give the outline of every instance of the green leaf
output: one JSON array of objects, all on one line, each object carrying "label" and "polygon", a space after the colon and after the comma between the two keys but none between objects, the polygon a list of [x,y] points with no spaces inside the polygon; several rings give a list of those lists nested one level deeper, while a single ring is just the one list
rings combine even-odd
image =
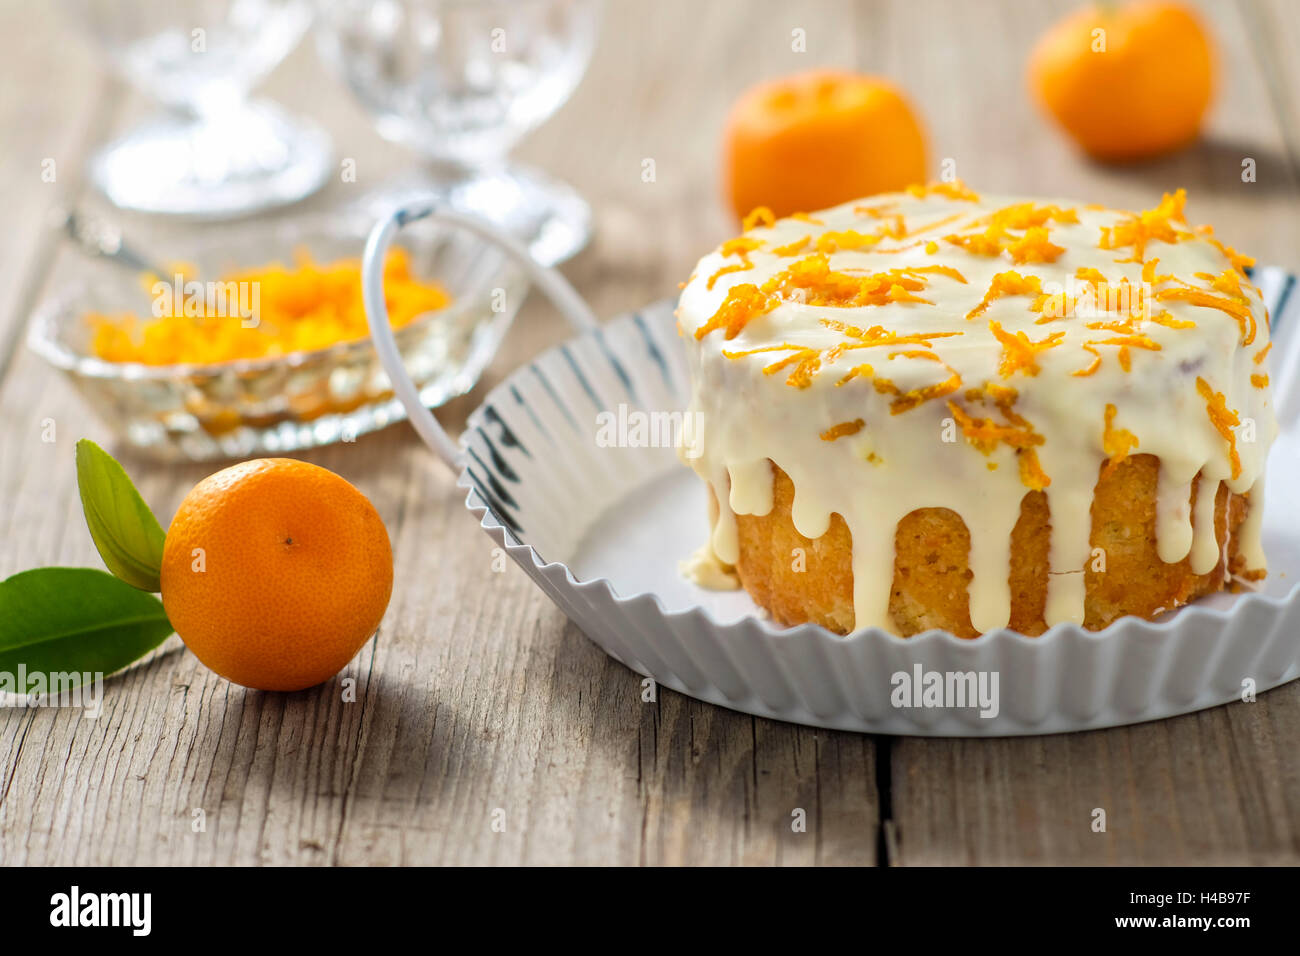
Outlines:
[{"label": "green leaf", "polygon": [[22,572],[0,582],[0,672],[14,675],[21,663],[28,673],[62,674],[111,673],[120,670],[161,644],[173,630],[160,600],[98,569],[50,567]]},{"label": "green leaf", "polygon": [[156,592],[160,590],[159,577],[163,553],[164,531],[120,464],[94,442],[82,438],[76,444],[76,467],[81,500],[90,534],[107,568],[121,580],[143,591]]}]

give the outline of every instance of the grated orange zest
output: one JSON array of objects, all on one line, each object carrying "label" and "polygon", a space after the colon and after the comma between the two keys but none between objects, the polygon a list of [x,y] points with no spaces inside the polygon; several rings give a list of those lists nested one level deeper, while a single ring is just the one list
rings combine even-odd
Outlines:
[{"label": "grated orange zest", "polygon": [[1025,332],[1007,333],[997,321],[989,320],[988,328],[1003,346],[1003,352],[999,365],[999,372],[1003,378],[1010,378],[1015,372],[1020,371],[1030,376],[1037,375],[1040,369],[1037,363],[1037,356],[1042,352],[1059,345],[1065,336],[1065,332],[1056,332],[1037,342],[1030,340]]},{"label": "grated orange zest", "polygon": [[1108,461],[1101,474],[1102,478],[1108,477],[1129,455],[1130,451],[1139,446],[1138,438],[1130,431],[1112,426],[1117,412],[1116,406],[1108,403],[1105,408],[1103,435],[1103,451],[1108,457]]},{"label": "grated orange zest", "polygon": [[[306,249],[298,249],[292,267],[277,262],[224,275],[218,282],[246,284],[257,290],[257,299],[249,303],[255,315],[230,314],[229,304],[215,307],[204,297],[182,295],[169,314],[144,318],[131,314],[88,313],[84,319],[92,329],[91,350],[101,360],[151,365],[200,364],[283,356],[365,339],[370,335],[361,295],[360,260],[346,259],[318,264]],[[451,304],[452,298],[440,283],[412,276],[408,251],[394,247],[384,263],[384,291],[391,325],[398,329]],[[194,278],[192,268],[185,271],[187,282]],[[245,318],[256,318],[256,324],[245,324]],[[152,276],[146,287],[160,280]]]},{"label": "grated orange zest", "polygon": [[1257,327],[1249,304],[1245,297],[1221,296],[1205,290],[1179,287],[1159,290],[1154,294],[1159,301],[1185,301],[1193,305],[1217,309],[1224,312],[1236,320],[1242,336],[1242,345],[1251,345],[1256,337]]},{"label": "grated orange zest", "polygon": [[782,246],[776,247],[771,250],[774,255],[785,257],[789,257],[794,256],[801,252],[811,244],[812,240],[810,235],[808,235]]},{"label": "grated orange zest", "polygon": [[1030,227],[1023,236],[1006,247],[1014,262],[1019,264],[1032,263],[1053,262],[1065,251],[1064,247],[1050,243],[1048,230],[1043,227]]},{"label": "grated orange zest", "polygon": [[706,290],[712,290],[718,279],[727,274],[750,270],[754,267],[752,262],[747,259],[740,263],[723,266],[710,276],[706,283]]},{"label": "grated orange zest", "polygon": [[1041,280],[1036,276],[1026,276],[1013,270],[995,274],[981,303],[969,312],[966,317],[969,320],[974,319],[987,310],[992,301],[998,298],[1021,295],[1042,294]]},{"label": "grated orange zest", "polygon": [[742,221],[742,231],[746,232],[758,227],[772,227],[775,223],[775,217],[771,209],[765,206],[760,206],[753,209]]},{"label": "grated orange zest", "polygon": [[1197,390],[1207,404],[1207,413],[1213,426],[1229,445],[1229,458],[1231,465],[1231,479],[1237,479],[1241,472],[1241,460],[1236,444],[1236,435],[1233,429],[1241,424],[1239,414],[1235,411],[1227,408],[1225,398],[1222,392],[1216,392],[1203,377],[1197,377]]},{"label": "grated orange zest", "polygon": [[858,433],[866,425],[863,419],[859,418],[852,421],[839,423],[820,433],[820,438],[824,441],[832,441]]},{"label": "grated orange zest", "polygon": [[1099,248],[1111,250],[1133,247],[1132,258],[1116,260],[1120,262],[1143,262],[1146,244],[1151,241],[1174,243],[1194,235],[1190,230],[1174,228],[1176,223],[1186,224],[1183,210],[1186,202],[1186,190],[1180,189],[1173,194],[1164,194],[1160,203],[1155,208],[1134,214],[1111,227],[1102,227]]},{"label": "grated orange zest", "polygon": [[753,319],[774,309],[780,302],[779,298],[762,291],[752,283],[741,283],[730,288],[726,297],[715,314],[694,332],[697,341],[716,329],[723,329],[725,339],[732,339]]},{"label": "grated orange zest", "polygon": [[1094,357],[1090,365],[1082,369],[1071,372],[1071,375],[1077,377],[1085,377],[1090,376],[1096,373],[1100,367],[1102,359],[1101,354],[1096,349],[1089,345],[1083,345],[1083,349],[1091,353]]},{"label": "grated orange zest", "polygon": [[981,199],[975,192],[966,187],[962,181],[955,180],[950,182],[937,182],[924,185],[914,185],[907,187],[906,192],[916,198],[925,198],[932,195],[939,195],[953,200],[977,202]]}]

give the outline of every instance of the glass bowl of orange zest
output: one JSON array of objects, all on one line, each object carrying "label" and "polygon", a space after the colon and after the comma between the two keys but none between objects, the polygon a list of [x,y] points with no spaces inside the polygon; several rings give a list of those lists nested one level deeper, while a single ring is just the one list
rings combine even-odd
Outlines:
[{"label": "glass bowl of orange zest", "polygon": [[[406,417],[370,342],[361,293],[360,260],[371,217],[359,214],[319,217],[271,226],[229,227],[203,241],[169,247],[163,266],[168,275],[134,275],[115,264],[92,260],[79,267],[80,277],[36,309],[28,334],[29,347],[69,377],[88,403],[128,445],[158,459],[199,461],[289,452],[356,438]],[[528,287],[524,278],[495,247],[469,234],[418,223],[405,230],[385,261],[385,295],[397,343],[425,404],[433,408],[471,389],[496,351]]]}]

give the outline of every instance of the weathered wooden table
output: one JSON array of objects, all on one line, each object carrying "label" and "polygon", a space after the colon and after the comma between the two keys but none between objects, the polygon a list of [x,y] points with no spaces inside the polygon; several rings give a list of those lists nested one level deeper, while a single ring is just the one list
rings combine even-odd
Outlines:
[{"label": "weathered wooden table", "polygon": [[[293,696],[246,691],[211,674],[174,638],[138,668],[108,681],[100,719],[57,708],[0,711],[0,864],[849,863],[1300,863],[1300,681],[1244,703],[1146,725],[1073,735],[1003,740],[895,739],[820,731],[740,715],[663,690],[656,704],[641,703],[640,677],[604,656],[515,568],[493,574],[490,540],[476,529],[450,479],[404,425],[303,457],[338,471],[369,494],[389,526],[398,570],[393,600],[380,631],[342,675],[357,680],[356,702],[343,702],[339,680]],[[1192,220],[1214,222],[1222,238],[1268,262],[1300,269],[1300,67],[1289,53],[1300,44],[1300,15],[1289,0],[1202,3],[1219,43],[1222,82],[1206,141],[1170,160],[1119,170],[1085,162],[1034,110],[1022,74],[1032,39],[1069,4],[998,2],[612,2],[584,86],[518,153],[578,185],[596,209],[596,240],[565,271],[603,316],[673,294],[699,255],[733,230],[717,197],[718,135],[729,101],[759,77],[829,64],[889,75],[910,93],[928,123],[935,169],[947,158],[981,190],[1078,196],[1136,209],[1152,205],[1164,189],[1187,186]],[[46,220],[56,203],[99,204],[81,178],[89,150],[142,115],[148,105],[107,77],[55,3],[0,3],[0,176],[5,224],[0,240],[0,577],[40,564],[99,565],[81,517],[71,458],[76,438],[111,439],[64,382],[20,344],[31,306],[78,266],[74,254],[60,250]],[[356,160],[357,183],[335,182],[302,209],[329,209],[416,161],[382,139],[306,43],[271,78],[265,91],[330,128],[340,157]],[[566,334],[563,323],[538,299],[526,305],[487,383]],[[209,467],[160,467],[123,453],[145,496],[165,518]],[[122,217],[147,244],[163,245],[180,225]],[[455,430],[482,390],[439,413]],[[1107,808],[1108,832],[1090,830],[1094,807]],[[807,811],[807,832],[791,832],[793,809]],[[1242,183],[1243,159],[1256,160],[1257,181]],[[806,31],[806,53],[792,50],[793,30]],[[656,181],[641,181],[645,158],[655,159]],[[40,440],[47,418],[57,423],[57,441]],[[40,175],[52,158],[55,183]]]}]

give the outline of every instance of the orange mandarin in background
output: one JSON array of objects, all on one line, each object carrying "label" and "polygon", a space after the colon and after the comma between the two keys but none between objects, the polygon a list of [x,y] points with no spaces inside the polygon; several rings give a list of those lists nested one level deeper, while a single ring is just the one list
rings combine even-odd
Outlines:
[{"label": "orange mandarin in background", "polygon": [[1214,64],[1210,40],[1197,15],[1180,3],[1140,2],[1129,5],[1097,4],[1082,8],[1056,24],[1038,41],[1029,64],[1029,83],[1038,100],[1085,152],[1102,161],[1126,161],[1153,157],[1185,146],[1197,137],[1214,89]]},{"label": "orange mandarin in background", "polygon": [[840,71],[822,70],[775,79],[752,88],[735,103],[726,122],[724,141],[724,176],[727,201],[739,219],[760,205],[769,208],[776,217],[821,209],[883,191],[897,190],[926,180],[926,140],[914,111],[900,92],[881,78]]}]

